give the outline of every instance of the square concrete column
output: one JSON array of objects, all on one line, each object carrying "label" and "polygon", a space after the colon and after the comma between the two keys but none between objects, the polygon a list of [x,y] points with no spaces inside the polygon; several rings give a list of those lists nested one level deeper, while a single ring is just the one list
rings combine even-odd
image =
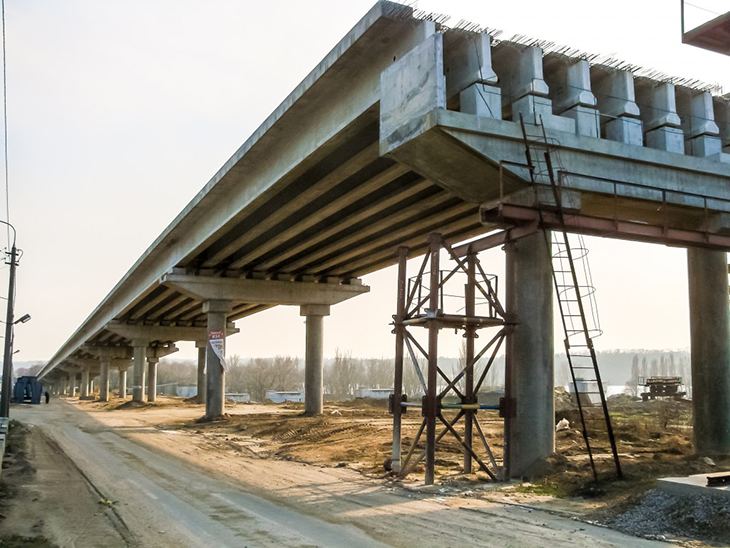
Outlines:
[{"label": "square concrete column", "polygon": [[203,312],[207,314],[207,321],[208,339],[206,350],[207,385],[206,390],[206,411],[205,418],[210,420],[224,416],[225,410],[225,369],[221,359],[214,348],[216,341],[222,341],[221,356],[225,358],[225,332],[228,314],[232,308],[232,301],[222,300],[208,300],[203,303]]},{"label": "square concrete column", "polygon": [[148,368],[147,391],[148,402],[152,402],[156,401],[157,385],[157,369],[159,358],[155,357],[147,357]]},{"label": "square concrete column", "polygon": [[82,370],[81,376],[80,397],[82,399],[89,399],[89,381],[90,373],[88,367]]},{"label": "square concrete column", "polygon": [[728,270],[727,253],[720,251],[689,248],[688,255],[692,388],[692,395],[695,451],[701,455],[724,454],[730,453],[730,324],[728,318]]},{"label": "square concrete column", "polygon": [[197,373],[197,402],[204,405],[206,402],[206,356],[206,351],[207,341],[199,341],[195,343],[198,350]]},{"label": "square concrete column", "polygon": [[109,373],[111,362],[111,358],[107,357],[101,357],[100,360],[100,397],[100,401],[105,402],[109,401]]},{"label": "square concrete column", "polygon": [[551,257],[544,233],[536,234],[508,244],[506,248],[506,310],[509,321],[517,323],[508,332],[506,343],[506,374],[505,463],[510,477],[519,478],[535,474],[554,451],[555,443],[554,406],[553,329],[552,275]]},{"label": "square concrete column", "polygon": [[306,339],[305,362],[305,414],[310,415],[320,415],[323,410],[323,317],[330,315],[330,307],[326,305],[301,305],[300,310],[300,315],[306,317]]},{"label": "square concrete column", "polygon": [[119,397],[126,400],[127,386],[127,378],[128,370],[129,366],[119,366]]},{"label": "square concrete column", "polygon": [[132,341],[133,347],[133,401],[140,403],[144,402],[145,385],[146,353],[148,344],[148,340],[136,339]]}]

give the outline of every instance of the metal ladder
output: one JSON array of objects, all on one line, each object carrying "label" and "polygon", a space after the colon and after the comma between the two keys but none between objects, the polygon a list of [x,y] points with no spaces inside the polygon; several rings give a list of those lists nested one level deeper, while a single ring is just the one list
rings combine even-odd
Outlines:
[{"label": "metal ladder", "polygon": [[[600,399],[603,415],[598,421],[604,423],[612,451],[617,477],[623,478],[614,434],[592,338],[601,334],[590,271],[587,259],[587,250],[580,235],[577,236],[578,245],[572,245],[568,234],[565,229],[565,213],[562,201],[563,196],[560,182],[556,180],[556,168],[560,171],[560,165],[554,165],[551,153],[551,144],[547,137],[541,116],[536,128],[540,131],[535,135],[528,134],[524,120],[520,114],[520,122],[525,148],[526,159],[535,196],[536,204],[546,243],[552,251],[552,274],[565,337],[564,344],[579,411],[582,431],[594,478],[598,479],[588,425],[589,420],[584,406],[592,406],[591,397],[597,395]],[[543,222],[543,205],[539,188],[540,184],[549,184],[554,204],[549,205],[555,209],[561,229],[552,231],[552,241]],[[576,262],[580,262],[586,283],[580,284]],[[590,313],[591,326],[588,320],[587,309]]]}]

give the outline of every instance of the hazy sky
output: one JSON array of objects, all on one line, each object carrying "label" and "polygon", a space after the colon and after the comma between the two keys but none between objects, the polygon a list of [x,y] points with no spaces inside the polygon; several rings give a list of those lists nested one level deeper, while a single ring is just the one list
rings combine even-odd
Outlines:
[{"label": "hazy sky", "polygon": [[[18,272],[17,314],[31,313],[34,320],[16,328],[17,360],[49,359],[157,236],[264,119],[370,8],[374,0],[247,1],[239,0],[6,0],[11,222],[18,228],[18,243],[25,253]],[[610,53],[637,64],[730,87],[730,58],[681,45],[678,1],[654,0],[601,2],[524,0],[520,2],[422,0],[417,7],[452,15],[452,24],[463,18],[513,34],[526,34],[598,53]],[[605,334],[595,342],[599,348],[683,348],[689,346],[685,251],[678,249],[590,239],[592,265]],[[395,280],[392,268],[367,277],[372,293],[338,306],[326,322],[325,353],[330,357],[337,346],[358,356],[390,356],[394,345],[388,322],[394,310]],[[296,308],[281,308],[238,322],[241,333],[229,339],[228,352],[244,355],[304,354],[304,326]],[[502,273],[504,259],[500,250],[482,258],[488,272]],[[696,0],[692,3],[718,11],[726,1]],[[193,349],[184,343],[179,357],[193,357]],[[443,353],[456,355],[456,342],[449,342]],[[6,287],[6,269],[0,271],[0,288]]]}]

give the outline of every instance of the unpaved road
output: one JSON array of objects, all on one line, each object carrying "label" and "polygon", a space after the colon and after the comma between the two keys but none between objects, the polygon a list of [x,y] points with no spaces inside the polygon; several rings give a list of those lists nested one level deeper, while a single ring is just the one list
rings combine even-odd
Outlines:
[{"label": "unpaved road", "polygon": [[[369,479],[348,468],[326,468],[299,463],[263,458],[243,447],[235,448],[174,427],[201,414],[199,409],[98,411],[57,400],[46,406],[22,406],[11,409],[12,417],[38,429],[69,456],[103,497],[115,501],[114,508],[127,545],[146,547],[223,547],[324,546],[328,547],[429,546],[552,546],[637,547],[658,544],[530,508],[473,498],[419,493],[393,486],[381,480]],[[70,546],[94,546],[80,538]]]}]

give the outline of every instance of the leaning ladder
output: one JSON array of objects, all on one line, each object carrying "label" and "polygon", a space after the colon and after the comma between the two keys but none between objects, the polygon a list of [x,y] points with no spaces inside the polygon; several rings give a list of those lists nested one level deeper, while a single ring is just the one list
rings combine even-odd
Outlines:
[{"label": "leaning ladder", "polygon": [[[543,222],[543,209],[538,182],[549,182],[559,223],[560,229],[553,232],[552,274],[565,337],[564,344],[579,411],[582,431],[594,478],[598,479],[584,405],[590,402],[590,395],[599,395],[603,413],[602,417],[611,447],[617,475],[621,479],[622,473],[616,443],[591,333],[599,332],[595,307],[591,308],[596,329],[591,329],[588,324],[584,299],[591,298],[596,289],[589,284],[580,285],[576,268],[576,260],[583,260],[588,277],[587,250],[583,246],[576,248],[571,246],[565,224],[561,185],[556,181],[555,168],[551,155],[550,146],[541,117],[536,127],[540,130],[537,135],[528,135],[522,115],[520,121],[524,141],[526,158],[535,195],[536,204],[546,243],[550,249],[550,235]],[[542,160],[537,153],[542,152]]]}]

